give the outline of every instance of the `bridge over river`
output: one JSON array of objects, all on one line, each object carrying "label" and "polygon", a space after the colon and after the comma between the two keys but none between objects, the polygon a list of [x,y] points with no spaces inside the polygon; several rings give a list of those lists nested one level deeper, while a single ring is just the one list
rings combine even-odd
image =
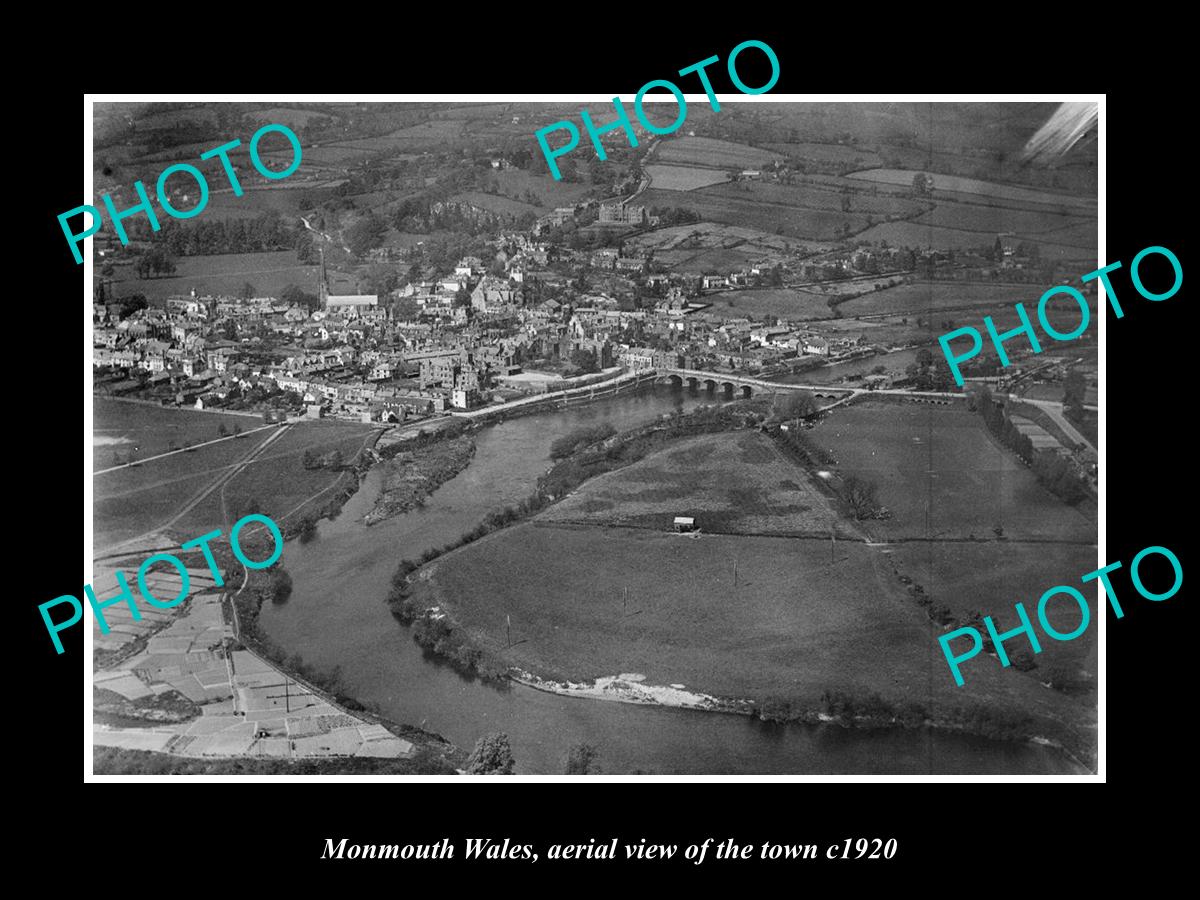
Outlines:
[{"label": "bridge over river", "polygon": [[685,386],[693,390],[703,389],[714,394],[719,392],[727,397],[740,396],[747,399],[758,393],[779,393],[797,390],[809,390],[817,399],[832,399],[836,401],[826,409],[849,401],[861,395],[900,396],[919,402],[947,403],[956,399],[962,399],[966,396],[961,392],[916,391],[893,389],[872,389],[857,387],[839,387],[827,385],[810,385],[772,382],[732,372],[723,373],[677,368],[662,368],[654,371],[662,378],[681,387]]}]

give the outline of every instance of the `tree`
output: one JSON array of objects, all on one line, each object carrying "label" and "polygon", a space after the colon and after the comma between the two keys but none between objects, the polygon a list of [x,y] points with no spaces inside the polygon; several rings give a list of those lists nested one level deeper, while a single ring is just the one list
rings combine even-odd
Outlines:
[{"label": "tree", "polygon": [[921,347],[917,352],[916,357],[916,364],[921,369],[926,369],[933,365],[933,358],[931,350],[925,347]]},{"label": "tree", "polygon": [[478,740],[473,751],[464,765],[464,771],[470,774],[513,775],[514,761],[508,736],[502,732],[486,734]]},{"label": "tree", "polygon": [[413,321],[419,318],[420,314],[420,308],[416,301],[409,297],[402,297],[395,300],[392,304],[390,310],[393,321]]},{"label": "tree", "polygon": [[305,469],[312,469],[319,468],[321,465],[319,457],[312,448],[306,448],[302,457],[302,464]]},{"label": "tree", "polygon": [[371,249],[379,247],[388,228],[387,222],[371,212],[359,218],[343,231],[343,237],[349,250],[357,256],[363,256]]},{"label": "tree", "polygon": [[244,282],[242,286],[239,288],[238,297],[243,300],[248,300],[253,298],[257,293],[253,284],[249,282]]},{"label": "tree", "polygon": [[876,507],[877,486],[856,476],[849,476],[844,479],[843,488],[843,495],[858,521],[872,514]]},{"label": "tree", "polygon": [[219,437],[224,437],[228,434],[228,430],[226,425],[222,421],[217,428]]},{"label": "tree", "polygon": [[599,755],[595,747],[585,742],[571,746],[564,758],[564,773],[568,775],[579,775],[600,774],[601,771],[596,763]]},{"label": "tree", "polygon": [[1087,383],[1082,373],[1076,369],[1072,369],[1067,375],[1064,384],[1064,414],[1071,419],[1079,419],[1083,417],[1083,405],[1086,393]]},{"label": "tree", "polygon": [[315,517],[310,513],[304,516],[301,523],[300,538],[301,543],[307,543],[313,539],[317,533],[317,525]]},{"label": "tree", "polygon": [[342,454],[340,450],[336,448],[328,455],[328,468],[335,470],[338,470],[342,468],[344,463]]},{"label": "tree", "polygon": [[781,419],[796,419],[812,417],[820,410],[812,393],[805,391],[794,391],[776,395],[774,402],[774,410]]},{"label": "tree", "polygon": [[596,359],[596,355],[593,350],[584,348],[579,348],[572,352],[570,359],[572,365],[582,373],[587,374],[599,371],[599,367]]}]

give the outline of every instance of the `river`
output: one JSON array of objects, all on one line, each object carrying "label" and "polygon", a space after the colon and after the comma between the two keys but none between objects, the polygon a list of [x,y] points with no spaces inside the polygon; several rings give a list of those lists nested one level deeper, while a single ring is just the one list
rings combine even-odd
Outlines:
[{"label": "river", "polygon": [[839,726],[770,725],[745,716],[633,705],[555,695],[519,685],[495,686],[464,677],[419,649],[407,629],[393,618],[384,601],[396,563],[451,541],[480,522],[488,512],[530,495],[537,477],[549,468],[550,442],[582,424],[608,421],[622,431],[679,408],[690,408],[707,398],[659,387],[637,394],[603,400],[586,406],[508,420],[478,432],[476,454],[468,468],[434,492],[427,506],[367,528],[361,522],[382,487],[382,467],[373,468],[337,519],[319,523],[317,537],[309,542],[288,541],[282,559],[295,585],[289,601],[282,605],[264,604],[259,623],[276,644],[323,668],[341,667],[346,693],[378,707],[389,718],[433,731],[469,750],[483,733],[503,730],[510,738],[519,773],[559,773],[568,747],[584,741],[598,747],[601,767],[611,773],[783,774],[788,773],[1019,773],[1046,774],[1083,772],[1051,748],[918,729],[849,730]]}]

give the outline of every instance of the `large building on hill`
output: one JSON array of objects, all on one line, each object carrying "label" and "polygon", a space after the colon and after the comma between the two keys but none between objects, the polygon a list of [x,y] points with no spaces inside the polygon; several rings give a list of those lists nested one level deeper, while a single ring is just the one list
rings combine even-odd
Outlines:
[{"label": "large building on hill", "polygon": [[598,221],[602,224],[642,225],[650,221],[645,206],[632,206],[620,201],[611,201],[600,204]]}]

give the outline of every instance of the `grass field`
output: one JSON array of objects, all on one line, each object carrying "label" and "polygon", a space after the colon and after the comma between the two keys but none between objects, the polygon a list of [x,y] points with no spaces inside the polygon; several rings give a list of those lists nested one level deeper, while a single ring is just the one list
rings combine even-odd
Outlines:
[{"label": "grass field", "polygon": [[[1038,631],[1042,652],[1034,657],[1039,667],[1033,674],[1042,681],[1055,666],[1067,667],[1076,683],[1095,684],[1098,635],[1095,583],[1083,585],[1079,578],[1099,567],[1096,546],[1079,544],[1048,544],[1026,545],[993,541],[988,543],[965,543],[943,542],[899,545],[891,556],[900,570],[922,586],[934,604],[945,605],[958,621],[967,621],[975,613],[993,616],[1001,632],[1019,624],[1013,606],[1020,601],[1032,618],[1036,615],[1037,602],[1045,591],[1056,585],[1073,585],[1088,599],[1092,620],[1086,632],[1070,642],[1053,641]],[[1047,604],[1047,618],[1060,633],[1070,633],[1078,626],[1080,613],[1068,597],[1060,597]],[[1014,649],[1030,649],[1020,640],[1008,646]]]},{"label": "grass field", "polygon": [[[838,305],[839,314],[845,316],[880,315],[915,315],[946,310],[979,309],[981,317],[1003,307],[1011,309],[1015,303],[1022,302],[1028,311],[1033,312],[1040,293],[1038,285],[956,282],[911,282],[866,294]],[[1048,307],[1048,316],[1055,308]]]},{"label": "grass field", "polygon": [[1048,211],[1037,211],[958,203],[938,203],[936,207],[914,220],[917,224],[997,235],[1010,232],[1025,236],[1035,236],[1061,243],[1068,243],[1058,236],[1066,233],[1065,229],[1079,229],[1077,234],[1073,231],[1071,237],[1077,240],[1086,235],[1089,229],[1079,227],[1090,224],[1091,245],[1095,246],[1097,226],[1095,221]]},{"label": "grass field", "polygon": [[138,279],[132,266],[117,267],[114,277],[115,297],[141,293],[151,299],[188,294],[194,287],[199,295],[236,295],[245,283],[253,285],[257,296],[278,296],[284,286],[292,283],[315,293],[319,267],[297,264],[295,251],[181,257],[176,261],[177,272],[174,276]]},{"label": "grass field", "polygon": [[[752,180],[713,186],[703,192],[709,196],[748,200],[759,203],[814,210],[842,211],[843,193],[833,186],[828,187],[805,184],[792,185]],[[855,190],[847,195],[851,212],[859,214],[871,214],[878,220],[888,216],[914,216],[928,209],[929,204],[885,195],[876,195]],[[844,182],[848,185],[860,186],[852,182]]]},{"label": "grass field", "polygon": [[93,401],[93,469],[98,470],[112,466],[118,453],[124,461],[130,451],[134,451],[137,459],[167,452],[171,449],[181,449],[187,442],[198,443],[220,438],[219,427],[223,424],[230,434],[236,426],[244,432],[263,425],[260,417],[209,412],[190,409],[171,409],[152,405],[96,397]]},{"label": "grass field", "polygon": [[[890,245],[914,248],[950,249],[991,249],[998,233],[970,231],[934,226],[918,222],[894,221],[876,225],[855,236],[857,240],[871,243],[885,241]],[[1053,240],[1056,232],[1051,232],[1044,235],[1026,235],[1022,238],[1031,243],[1036,243],[1043,259],[1081,261],[1095,258],[1085,248]],[[1079,235],[1070,235],[1067,239],[1079,242]]]},{"label": "grass field", "polygon": [[[443,557],[427,568],[415,591],[423,604],[437,604],[464,627],[476,642],[508,663],[554,679],[578,681],[623,673],[642,674],[651,685],[681,684],[691,691],[758,700],[776,696],[816,708],[825,690],[864,696],[875,693],[896,706],[915,701],[934,711],[953,705],[982,706],[989,710],[1034,717],[1034,729],[1067,719],[1088,721],[1088,710],[985,657],[969,670],[965,687],[956,688],[936,639],[937,630],[907,594],[882,554],[862,543],[838,542],[833,564],[828,540],[710,535],[697,538],[616,528],[553,526],[536,521],[504,531]],[[506,623],[511,620],[512,647],[506,645]],[[739,583],[732,582],[736,559]]]},{"label": "grass field", "polygon": [[[1000,527],[1008,538],[1038,539],[1094,543],[1097,534],[1096,507],[1090,500],[1072,508],[1044,489],[1012,453],[998,446],[985,431],[981,417],[960,403],[950,407],[868,401],[854,404],[831,415],[810,433],[814,441],[834,452],[841,474],[854,474],[878,484],[879,501],[893,513],[890,519],[870,522],[869,530],[887,539],[994,537],[994,528]],[[1021,564],[1036,566],[1036,549]]]},{"label": "grass field", "polygon": [[[1034,203],[1054,203],[1073,208],[1081,212],[1095,214],[1097,198],[1076,196],[952,175],[934,174],[934,190],[943,190],[966,194],[975,194],[1002,199]],[[851,173],[848,177],[871,182],[894,185],[911,186],[918,170],[900,169],[872,169]]]},{"label": "grass field", "polygon": [[540,175],[516,168],[510,168],[492,174],[504,192],[509,195],[516,194],[524,198],[528,191],[538,198],[539,205],[543,210],[576,204],[592,189],[592,185],[556,181],[548,174]]},{"label": "grass field", "polygon": [[726,169],[756,167],[781,158],[776,152],[726,141],[701,137],[681,137],[662,141],[654,157],[658,162]]},{"label": "grass field", "polygon": [[[93,477],[94,498],[92,512],[96,546],[103,547],[161,527],[174,517],[188,500],[217,481],[273,432],[263,431],[242,438],[201,447],[192,452],[179,453],[133,467],[123,468]],[[203,529],[188,536],[202,533]]]},{"label": "grass field", "polygon": [[693,515],[704,532],[751,534],[807,534],[827,537],[832,527],[844,527],[826,496],[812,483],[811,478],[783,456],[769,438],[753,431],[714,434],[688,439],[632,465],[592,480],[585,488],[545,512],[541,519],[547,522],[631,526],[670,532],[674,515]]},{"label": "grass field", "polygon": [[[94,479],[93,519],[97,547],[104,547],[163,526],[176,517],[186,504],[227,474],[271,434],[270,430],[227,441],[100,475]],[[228,527],[221,498],[226,497],[234,511],[251,498],[257,500],[263,512],[279,521],[309,497],[350,476],[324,469],[304,470],[300,459],[306,447],[322,455],[338,447],[348,463],[373,429],[366,426],[334,422],[314,422],[295,425],[220,489],[214,490],[170,528],[185,540],[211,529]],[[318,498],[323,504],[332,496],[331,492]]]},{"label": "grass field", "polygon": [[664,191],[653,186],[639,197],[639,202],[649,207],[678,207],[693,210],[705,221],[748,227],[773,234],[826,241],[839,237],[843,226],[848,224],[853,232],[867,226],[867,214],[843,213],[837,210],[808,209],[756,201],[748,195],[744,198],[718,196],[711,194],[712,188],[693,191]]},{"label": "grass field", "polygon": [[452,200],[465,202],[501,215],[517,217],[527,212],[538,214],[540,207],[525,202],[514,200],[508,197],[476,191],[472,191],[455,195]]},{"label": "grass field", "polygon": [[650,175],[653,184],[660,189],[680,191],[688,191],[727,181],[727,176],[724,172],[703,168],[652,164],[645,167],[646,173]]},{"label": "grass field", "polygon": [[766,143],[765,147],[789,157],[825,163],[837,163],[857,166],[859,168],[868,168],[882,165],[882,160],[873,150],[854,146],[829,143],[801,142]]},{"label": "grass field", "polygon": [[[322,468],[305,470],[301,461],[305,450],[310,449],[320,456],[340,449],[346,464],[350,463],[374,429],[368,426],[331,421],[301,423],[291,428],[261,455],[231,478],[221,490],[212,494],[179,521],[175,530],[189,533],[220,526],[224,513],[233,514],[251,499],[256,500],[263,512],[282,526],[287,526],[296,517],[311,509],[319,509],[334,497],[337,487],[348,487],[353,483],[354,475]],[[301,506],[311,499],[311,506]],[[226,507],[223,513],[222,497]]]},{"label": "grass field", "polygon": [[835,315],[823,295],[796,289],[765,289],[761,290],[741,290],[716,293],[704,298],[713,304],[707,312],[723,318],[748,316],[758,319],[767,315],[774,315],[782,320],[797,321],[807,321],[831,318]]}]

